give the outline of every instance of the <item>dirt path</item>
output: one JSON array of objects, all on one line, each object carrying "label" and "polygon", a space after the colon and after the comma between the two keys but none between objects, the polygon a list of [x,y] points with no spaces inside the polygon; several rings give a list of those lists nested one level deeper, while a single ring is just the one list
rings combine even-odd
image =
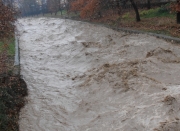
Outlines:
[{"label": "dirt path", "polygon": [[29,90],[28,103],[21,112],[20,122],[20,131],[154,131],[166,131],[169,129],[172,131],[180,130],[180,125],[179,121],[180,117],[179,105],[180,101],[180,47],[166,42],[157,38],[145,35],[138,35],[126,34],[122,32],[116,32],[110,29],[84,23],[67,20],[43,18],[30,18],[19,20],[18,28],[20,35],[21,65],[21,70]]}]

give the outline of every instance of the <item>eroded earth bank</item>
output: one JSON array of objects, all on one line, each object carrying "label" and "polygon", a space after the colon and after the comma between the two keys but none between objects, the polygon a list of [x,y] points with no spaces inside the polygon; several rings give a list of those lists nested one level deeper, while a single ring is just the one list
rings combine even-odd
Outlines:
[{"label": "eroded earth bank", "polygon": [[26,106],[22,109],[19,123],[20,125],[20,131],[154,131],[180,131],[180,50],[180,46],[166,42],[167,41],[146,35],[141,35],[129,34],[121,32],[117,32],[107,28],[76,21],[48,18],[27,18],[25,19],[20,19],[18,24],[21,61],[21,74],[23,75],[28,87],[29,93]]}]

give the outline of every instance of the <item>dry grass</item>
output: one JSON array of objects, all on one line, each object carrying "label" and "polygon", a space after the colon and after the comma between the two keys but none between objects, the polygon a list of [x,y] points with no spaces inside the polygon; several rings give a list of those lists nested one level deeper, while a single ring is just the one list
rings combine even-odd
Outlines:
[{"label": "dry grass", "polygon": [[157,33],[159,33],[172,36],[179,37],[180,37],[180,25],[176,24],[176,19],[165,17],[161,17],[157,18],[157,17],[155,18],[145,18],[140,21],[141,22],[132,21],[122,20],[120,24],[119,23],[118,27],[123,27],[136,29],[146,31]]}]

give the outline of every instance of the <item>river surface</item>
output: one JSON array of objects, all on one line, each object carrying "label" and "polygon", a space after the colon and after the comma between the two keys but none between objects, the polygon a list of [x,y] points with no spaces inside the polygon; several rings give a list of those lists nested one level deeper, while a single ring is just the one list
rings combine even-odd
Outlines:
[{"label": "river surface", "polygon": [[130,34],[122,32],[117,32],[107,28],[82,22],[51,18],[27,18],[18,20],[17,27],[19,35],[21,72],[28,86],[29,93],[25,107],[21,110],[19,123],[20,127],[20,131],[155,131],[180,131],[180,126],[179,122],[180,116],[179,106],[180,102],[180,49],[179,45],[172,44],[158,38],[146,35],[142,35]]}]

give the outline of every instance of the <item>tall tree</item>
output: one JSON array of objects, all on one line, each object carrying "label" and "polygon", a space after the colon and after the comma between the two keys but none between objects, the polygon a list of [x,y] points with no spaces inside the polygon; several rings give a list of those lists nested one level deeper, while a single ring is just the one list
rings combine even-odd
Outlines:
[{"label": "tall tree", "polygon": [[150,0],[147,0],[147,8],[150,9],[151,8],[151,4]]},{"label": "tall tree", "polygon": [[35,15],[36,14],[40,13],[39,6],[36,1],[37,0],[22,0],[21,3],[21,12],[23,16]]},{"label": "tall tree", "polygon": [[180,24],[180,0],[177,0],[176,3],[172,3],[171,6],[172,11],[176,12],[176,16],[177,24]]},{"label": "tall tree", "polygon": [[62,17],[63,6],[62,8],[61,0],[59,0],[59,10],[61,14]]},{"label": "tall tree", "polygon": [[180,0],[177,0],[176,8],[177,16],[177,23],[180,24]]},{"label": "tall tree", "polygon": [[44,14],[48,12],[47,8],[47,4],[46,0],[41,0],[42,9],[42,13],[44,17]]},{"label": "tall tree", "polygon": [[55,13],[55,16],[59,10],[59,6],[60,2],[59,0],[47,0],[47,7],[48,11],[52,14],[53,13]]},{"label": "tall tree", "polygon": [[137,6],[134,1],[135,0],[130,0],[131,3],[133,7],[136,14],[136,21],[139,22],[140,21],[140,17],[139,12]]}]

